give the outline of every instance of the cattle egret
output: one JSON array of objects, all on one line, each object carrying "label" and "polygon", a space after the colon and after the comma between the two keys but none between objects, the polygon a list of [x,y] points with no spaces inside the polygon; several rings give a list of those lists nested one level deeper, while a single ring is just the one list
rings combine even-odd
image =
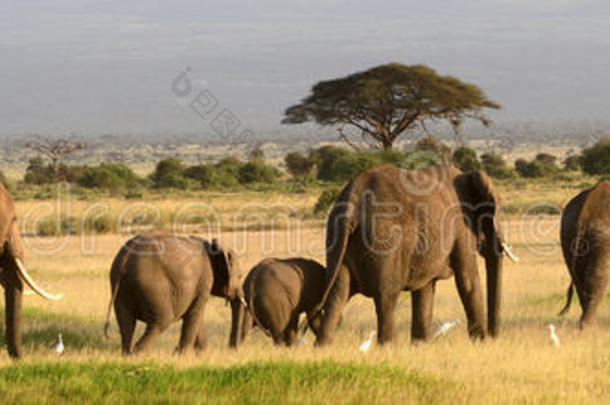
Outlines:
[{"label": "cattle egret", "polygon": [[453,320],[455,321],[447,321],[440,324],[434,333],[433,338],[435,339],[448,333],[448,331],[461,322],[457,319]]},{"label": "cattle egret", "polygon": [[552,344],[556,347],[560,347],[561,343],[559,338],[556,333],[555,328],[556,327],[552,324],[548,324],[549,334],[550,339]]},{"label": "cattle egret", "polygon": [[371,331],[368,339],[360,344],[359,349],[361,352],[366,353],[370,348],[373,342],[373,339],[376,334],[376,332],[375,331]]},{"label": "cattle egret", "polygon": [[57,354],[58,355],[62,355],[63,351],[64,353],[65,347],[62,339],[62,335],[60,332],[58,335],[58,342],[55,346],[55,350]]},{"label": "cattle egret", "polygon": [[516,263],[519,262],[519,258],[512,252],[512,247],[506,243],[502,243],[502,245],[503,251],[510,260]]}]

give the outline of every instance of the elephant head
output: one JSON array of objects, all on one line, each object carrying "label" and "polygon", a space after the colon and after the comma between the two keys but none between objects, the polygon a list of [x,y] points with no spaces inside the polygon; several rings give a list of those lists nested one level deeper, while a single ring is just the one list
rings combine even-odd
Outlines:
[{"label": "elephant head", "polygon": [[13,200],[0,182],[0,283],[5,289],[5,326],[8,354],[14,358],[18,358],[22,355],[21,332],[22,328],[21,315],[23,286],[24,282],[35,292],[44,298],[55,300],[61,298],[61,295],[48,294],[37,285],[27,272],[23,264],[24,250],[16,219]]},{"label": "elephant head", "polygon": [[487,305],[488,329],[492,336],[497,336],[500,324],[501,291],[503,263],[503,252],[513,257],[503,239],[503,233],[499,217],[500,209],[499,195],[494,190],[491,180],[485,173],[478,171],[462,174],[456,178],[455,183],[456,190],[460,199],[464,216],[476,239],[476,247],[485,260],[487,285]]},{"label": "elephant head", "polygon": [[221,247],[215,238],[211,243],[206,243],[206,248],[210,258],[214,274],[214,280],[211,293],[216,296],[223,297],[230,303],[232,312],[232,324],[230,342],[231,346],[235,347],[240,332],[239,327],[244,316],[244,295],[242,286],[245,278],[235,254],[231,249],[226,251]]}]

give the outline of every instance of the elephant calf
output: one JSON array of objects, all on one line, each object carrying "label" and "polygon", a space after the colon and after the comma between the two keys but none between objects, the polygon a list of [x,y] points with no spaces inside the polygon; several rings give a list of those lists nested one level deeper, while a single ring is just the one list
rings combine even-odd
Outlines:
[{"label": "elephant calf", "polygon": [[[203,325],[205,306],[211,294],[231,301],[233,311],[237,311],[241,306],[242,295],[241,288],[242,275],[232,252],[223,250],[216,241],[209,242],[193,236],[180,236],[157,232],[151,232],[138,235],[127,242],[120,250],[113,262],[110,275],[112,297],[108,309],[105,327],[106,337],[108,332],[110,311],[113,305],[120,330],[123,354],[141,351],[148,347],[159,334],[175,321],[182,318],[182,329],[177,351],[182,352],[191,348],[199,350],[204,349],[206,344]],[[132,349],[132,341],[136,320],[144,321],[148,325],[143,335]]]},{"label": "elephant calf", "polygon": [[243,287],[247,307],[242,306],[240,311],[233,313],[238,315],[239,319],[232,322],[235,328],[241,325],[241,331],[233,331],[232,335],[240,336],[239,341],[233,342],[232,346],[237,347],[239,342],[244,340],[251,326],[258,326],[271,336],[275,344],[292,345],[297,337],[299,315],[303,312],[307,313],[310,327],[317,336],[321,322],[321,315],[312,318],[312,310],[321,300],[326,281],[325,267],[315,261],[302,258],[294,258],[284,259],[270,258],[260,262],[250,271],[244,282]]}]

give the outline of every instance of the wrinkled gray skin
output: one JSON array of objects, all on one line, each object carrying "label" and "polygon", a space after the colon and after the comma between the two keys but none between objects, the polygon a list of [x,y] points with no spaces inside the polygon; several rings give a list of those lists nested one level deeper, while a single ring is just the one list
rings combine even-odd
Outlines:
[{"label": "wrinkled gray skin", "polygon": [[[23,263],[24,257],[23,243],[19,232],[13,200],[4,186],[0,182],[0,283],[4,289],[5,301],[5,326],[7,347],[9,355],[13,358],[18,358],[22,356],[22,326],[21,315],[23,288],[24,284],[22,280],[27,280],[30,276],[24,275],[25,269],[18,266],[17,259]],[[34,291],[46,298],[43,291],[36,285],[30,285]]]},{"label": "wrinkled gray skin", "polygon": [[[328,286],[322,301],[324,317],[317,345],[326,345],[332,342],[337,324],[349,298],[358,292],[374,299],[377,318],[378,344],[389,342],[394,338],[394,311],[400,291],[407,290],[412,293],[412,340],[428,340],[432,334],[433,306],[435,282],[455,275],[455,283],[466,314],[469,335],[473,338],[483,339],[490,332],[492,336],[498,335],[501,295],[502,265],[502,241],[498,215],[499,209],[498,198],[488,176],[482,172],[464,173],[453,167],[433,167],[421,170],[405,170],[389,165],[381,165],[364,171],[344,188],[329,215],[327,222],[327,256]],[[477,266],[477,251],[485,258],[487,274],[487,300],[488,314],[486,323],[482,288]]]},{"label": "wrinkled gray skin", "polygon": [[231,342],[231,346],[237,348],[240,342],[244,340],[252,326],[257,326],[264,329],[270,336],[276,345],[283,344],[290,347],[294,342],[298,334],[298,326],[299,315],[304,312],[307,314],[310,327],[317,337],[321,322],[321,315],[313,316],[311,311],[320,301],[326,285],[326,279],[325,268],[319,263],[313,260],[301,258],[295,258],[283,259],[271,258],[259,262],[248,274],[243,285],[244,293],[248,308],[243,307],[238,314],[239,320],[232,325],[241,325],[241,330],[237,332],[232,332],[232,336],[240,336],[240,341]]},{"label": "wrinkled gray skin", "polygon": [[572,282],[568,289],[566,305],[559,314],[564,315],[569,309],[574,289],[576,290],[582,309],[582,313],[579,324],[582,330],[597,323],[596,317],[597,311],[606,291],[610,274],[610,213],[607,209],[610,205],[610,181],[601,181],[594,187],[580,193],[569,202],[563,212],[561,222],[561,241],[564,258],[570,274]]},{"label": "wrinkled gray skin", "polygon": [[[175,350],[182,352],[192,349],[201,350],[205,348],[204,311],[210,295],[225,298],[230,301],[234,311],[240,307],[242,274],[232,251],[224,251],[215,241],[209,242],[194,236],[180,236],[157,232],[152,232],[139,235],[131,239],[121,248],[112,265],[110,276],[112,296],[109,306],[105,329],[106,336],[109,323],[109,315],[113,304],[121,335],[122,349],[124,354],[141,352],[150,346],[156,337],[175,321],[182,319],[182,327],[179,344]],[[137,319],[147,324],[144,334],[132,348],[132,340]]]}]

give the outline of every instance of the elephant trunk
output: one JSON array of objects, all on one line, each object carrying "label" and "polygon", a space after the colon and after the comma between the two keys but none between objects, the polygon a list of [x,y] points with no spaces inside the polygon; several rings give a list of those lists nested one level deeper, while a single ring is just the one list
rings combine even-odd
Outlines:
[{"label": "elephant trunk", "polygon": [[486,239],[491,242],[487,244],[485,255],[487,288],[487,302],[488,330],[492,337],[497,337],[499,333],[500,323],[500,316],[502,292],[503,266],[503,249],[501,241],[494,226],[489,226],[486,232]]}]

